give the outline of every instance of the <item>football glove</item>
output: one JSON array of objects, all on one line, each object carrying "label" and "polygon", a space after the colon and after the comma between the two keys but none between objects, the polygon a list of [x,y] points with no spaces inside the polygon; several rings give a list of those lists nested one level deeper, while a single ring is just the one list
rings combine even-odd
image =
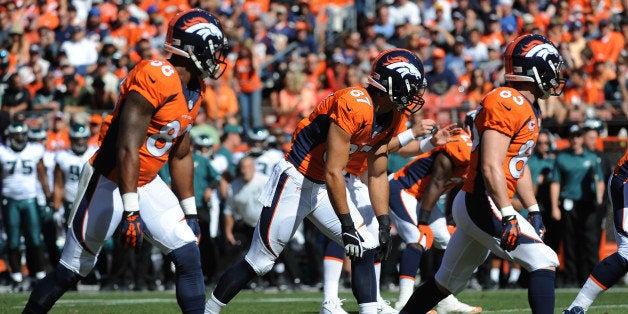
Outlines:
[{"label": "football glove", "polygon": [[544,240],[544,236],[546,231],[546,229],[542,220],[542,216],[540,212],[539,211],[535,211],[533,212],[529,212],[528,216],[528,220],[529,222],[533,227],[535,231],[539,236],[542,240]]},{"label": "football glove", "polygon": [[197,215],[185,215],[185,218],[188,225],[193,232],[195,236],[197,239],[197,243],[200,243],[201,231],[198,218]]},{"label": "football glove", "polygon": [[124,211],[122,220],[119,226],[119,233],[120,241],[123,247],[130,249],[138,249],[141,247],[143,240],[143,230],[144,224],[139,214],[139,211]]},{"label": "football glove", "polygon": [[342,237],[344,250],[346,255],[352,260],[355,260],[363,257],[364,249],[362,245],[363,239],[355,228],[347,229],[343,229]]},{"label": "football glove", "polygon": [[377,217],[379,225],[379,246],[380,244],[379,250],[381,260],[386,260],[392,249],[392,243],[390,233],[390,219],[389,215],[382,215]]},{"label": "football glove", "polygon": [[517,247],[519,243],[519,239],[520,229],[516,215],[508,215],[502,217],[502,233],[501,238],[500,247],[506,251],[512,251]]},{"label": "football glove", "polygon": [[429,250],[431,247],[433,243],[434,235],[433,237],[433,232],[430,227],[429,224],[421,223],[421,221],[418,225],[419,235],[419,241],[418,243],[422,246],[424,250]]}]

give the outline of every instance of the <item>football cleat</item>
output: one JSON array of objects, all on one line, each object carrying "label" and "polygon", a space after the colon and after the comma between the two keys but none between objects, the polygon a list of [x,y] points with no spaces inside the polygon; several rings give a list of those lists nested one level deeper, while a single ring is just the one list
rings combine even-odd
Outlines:
[{"label": "football cleat", "polygon": [[482,312],[482,308],[478,306],[471,306],[461,302],[453,295],[449,295],[448,297],[442,300],[436,305],[435,310],[437,314],[458,313],[478,313]]},{"label": "football cleat", "polygon": [[377,313],[380,314],[396,314],[400,312],[390,306],[390,301],[385,300],[381,298],[377,300]]},{"label": "football cleat", "polygon": [[585,314],[586,312],[582,307],[578,306],[575,306],[569,309],[565,309],[562,313],[563,314]]},{"label": "football cleat", "polygon": [[326,300],[323,302],[321,310],[320,309],[319,314],[349,314],[342,307],[344,300],[345,299],[341,299],[335,298],[337,299]]}]

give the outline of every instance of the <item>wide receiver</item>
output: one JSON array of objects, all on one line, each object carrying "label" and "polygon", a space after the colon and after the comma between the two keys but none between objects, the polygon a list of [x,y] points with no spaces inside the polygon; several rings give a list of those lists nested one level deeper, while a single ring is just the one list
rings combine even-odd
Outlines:
[{"label": "wide receiver", "polygon": [[628,199],[628,149],[615,168],[614,172],[610,177],[608,183],[608,196],[612,205],[614,217],[615,236],[618,248],[616,252],[605,258],[596,265],[575,299],[568,308],[563,311],[563,314],[578,314],[585,313],[591,305],[598,297],[602,293],[617,283],[620,279],[624,277],[628,271],[628,211],[625,210]]},{"label": "wide receiver", "polygon": [[[555,46],[542,35],[532,34],[518,37],[508,45],[504,54],[507,86],[497,88],[487,94],[478,109],[473,128],[473,144],[469,171],[462,190],[457,194],[453,204],[453,214],[457,227],[446,249],[441,266],[434,277],[429,279],[415,291],[401,313],[425,313],[450,294],[456,294],[462,290],[475,269],[487,258],[489,250],[502,258],[519,263],[529,272],[528,299],[533,313],[553,313],[555,300],[554,288],[555,270],[559,263],[555,252],[542,242],[544,228],[533,191],[531,177],[527,164],[540,130],[541,114],[537,100],[560,95],[565,82],[560,76],[563,60]],[[511,199],[516,192],[530,213],[527,220],[514,210]]]},{"label": "wide receiver", "polygon": [[[405,130],[406,118],[402,112],[423,104],[422,94],[425,88],[422,62],[410,51],[403,49],[393,49],[382,52],[375,60],[368,87],[351,87],[337,91],[322,101],[309,116],[300,121],[293,135],[291,150],[286,154],[286,158],[276,165],[260,198],[264,207],[254,234],[251,246],[245,258],[228,269],[220,279],[206,307],[206,313],[218,313],[255,275],[262,275],[270,271],[281,252],[303,220],[307,217],[326,235],[344,247],[345,253],[354,260],[352,264],[352,287],[361,313],[376,313],[377,309],[373,261],[378,244],[386,251],[389,247],[388,187],[386,169],[390,141]],[[353,158],[359,158],[366,153],[368,162],[368,183],[370,199],[376,216],[379,221],[381,233],[378,241],[368,232],[356,207],[348,198],[343,170]]]},{"label": "wide receiver", "polygon": [[[68,234],[59,265],[39,283],[31,295],[23,312],[46,313],[68,289],[91,270],[106,239],[110,238],[119,226],[121,238],[128,247],[139,247],[144,237],[170,257],[176,268],[176,297],[182,313],[202,313],[204,308],[205,291],[196,236],[200,231],[197,220],[193,188],[193,168],[189,133],[202,101],[205,88],[203,78],[218,79],[225,69],[224,56],[227,43],[219,21],[205,10],[193,9],[177,14],[169,23],[165,46],[166,60],[145,60],[136,65],[122,84],[120,97],[109,124],[101,132],[101,147],[83,169],[75,202],[70,215]],[[167,160],[172,178],[172,192],[158,176],[157,172]]]}]

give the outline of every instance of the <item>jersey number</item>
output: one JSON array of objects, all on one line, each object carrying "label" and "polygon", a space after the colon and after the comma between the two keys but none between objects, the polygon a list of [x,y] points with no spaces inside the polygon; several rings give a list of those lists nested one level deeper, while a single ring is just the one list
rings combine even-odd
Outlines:
[{"label": "jersey number", "polygon": [[[157,157],[160,157],[166,153],[172,146],[175,138],[177,138],[180,134],[181,129],[181,125],[178,120],[174,120],[165,125],[160,129],[158,133],[152,135],[147,138],[146,143],[147,150],[153,155]],[[189,131],[191,124],[189,124],[184,131]]]},{"label": "jersey number", "polygon": [[[27,175],[32,173],[34,169],[33,165],[32,164],[32,160],[21,160],[22,168],[22,174]],[[7,161],[8,165],[9,165],[8,174],[11,175],[15,173],[15,169],[16,167],[17,161]]]},{"label": "jersey number", "polygon": [[78,181],[80,176],[80,170],[79,166],[75,165],[71,165],[68,170],[68,180],[73,181]]},{"label": "jersey number", "polygon": [[512,157],[508,165],[509,166],[509,170],[513,178],[519,179],[530,156],[535,143],[531,138],[519,148],[517,156]]}]

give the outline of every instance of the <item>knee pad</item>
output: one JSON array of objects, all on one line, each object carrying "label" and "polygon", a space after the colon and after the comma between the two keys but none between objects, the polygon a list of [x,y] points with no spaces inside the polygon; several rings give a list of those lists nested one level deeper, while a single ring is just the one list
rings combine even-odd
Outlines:
[{"label": "knee pad", "polygon": [[200,258],[200,253],[199,248],[197,244],[192,242],[183,246],[172,251],[168,255],[172,261],[175,265],[177,272],[184,272],[188,270],[200,269],[201,265]]}]

